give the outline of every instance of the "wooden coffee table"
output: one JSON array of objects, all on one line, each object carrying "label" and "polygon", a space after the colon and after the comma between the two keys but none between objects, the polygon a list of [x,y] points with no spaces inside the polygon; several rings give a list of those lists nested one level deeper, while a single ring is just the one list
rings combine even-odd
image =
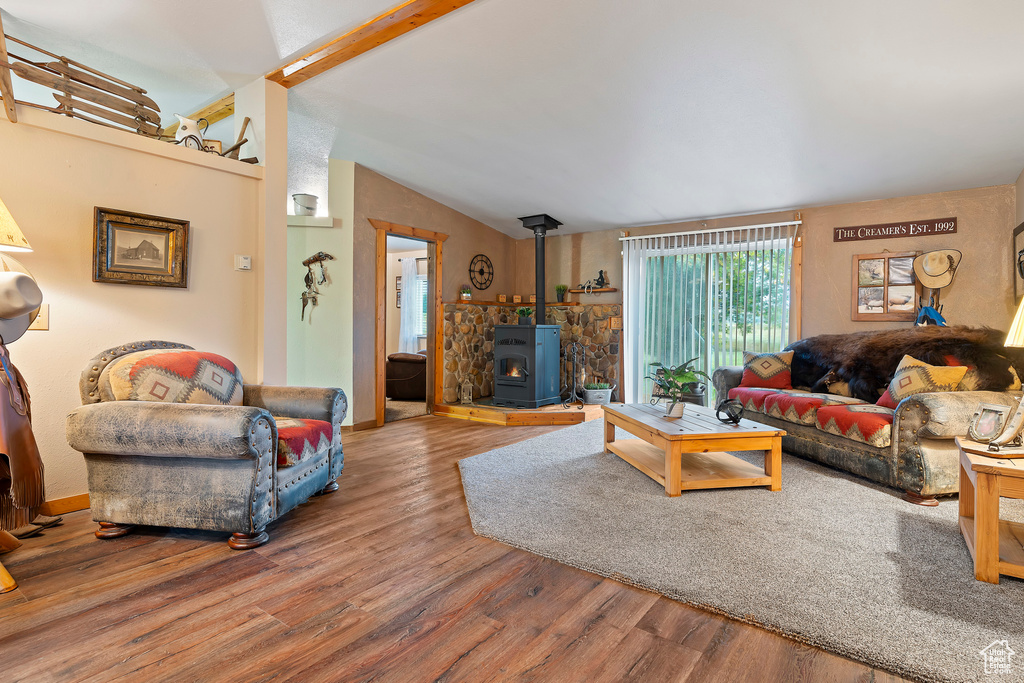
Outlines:
[{"label": "wooden coffee table", "polygon": [[[686,405],[683,417],[668,419],[664,407],[647,404],[627,404],[604,406],[605,432],[605,450],[618,456],[664,486],[667,496],[678,496],[685,490],[736,487],[767,486],[773,491],[781,490],[781,439],[785,431],[744,419],[737,425],[720,422],[711,409],[691,404]],[[764,470],[724,451],[749,451],[764,450]],[[639,438],[634,440],[615,441],[615,426]]]},{"label": "wooden coffee table", "polygon": [[977,580],[998,584],[1000,574],[1024,579],[1024,524],[999,519],[999,497],[1024,499],[1024,459],[991,457],[985,444],[975,442],[959,436],[956,440],[960,453],[959,525],[967,547],[974,561],[975,576]]}]

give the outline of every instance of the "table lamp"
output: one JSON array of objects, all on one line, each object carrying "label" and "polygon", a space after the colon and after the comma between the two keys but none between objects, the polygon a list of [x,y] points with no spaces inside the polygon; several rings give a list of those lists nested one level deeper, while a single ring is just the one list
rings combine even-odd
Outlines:
[{"label": "table lamp", "polygon": [[0,251],[25,252],[31,252],[32,248],[2,200],[0,198]]},{"label": "table lamp", "polygon": [[[1008,446],[1015,447],[1021,445],[1021,432],[1024,427],[1024,399],[1022,399],[1018,406],[1016,411],[1000,435],[989,443],[989,451],[998,451],[1003,447]],[[1009,347],[1024,347],[1024,299],[1017,310],[1006,339],[1004,346]]]}]

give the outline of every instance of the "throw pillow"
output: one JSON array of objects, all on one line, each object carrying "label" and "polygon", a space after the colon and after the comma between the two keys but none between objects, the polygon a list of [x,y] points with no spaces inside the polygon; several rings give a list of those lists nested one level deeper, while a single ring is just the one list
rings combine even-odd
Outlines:
[{"label": "throw pillow", "polygon": [[918,360],[906,354],[902,359],[889,386],[878,401],[877,405],[893,409],[906,397],[919,393],[956,391],[968,370],[966,366],[933,366]]},{"label": "throw pillow", "polygon": [[744,362],[742,378],[739,386],[746,387],[784,389],[791,389],[792,363],[794,352],[763,353],[759,354],[743,351]]},{"label": "throw pillow", "polygon": [[157,349],[128,354],[108,365],[100,377],[100,392],[103,400],[133,400],[176,403],[242,405],[242,375],[233,362],[217,354],[181,349]]}]

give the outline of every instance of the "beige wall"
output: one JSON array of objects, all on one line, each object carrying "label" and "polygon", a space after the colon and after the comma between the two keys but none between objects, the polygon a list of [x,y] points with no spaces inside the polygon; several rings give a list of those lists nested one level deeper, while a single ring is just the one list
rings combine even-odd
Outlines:
[{"label": "beige wall", "polygon": [[[546,239],[545,263],[546,275],[546,302],[556,302],[555,288],[556,284],[567,284],[571,289],[589,280],[597,280],[599,270],[605,271],[605,277],[618,292],[587,295],[576,293],[567,293],[567,300],[593,304],[610,304],[621,303],[622,265],[620,241],[620,230],[615,229],[565,235],[550,233]],[[525,299],[536,290],[535,255],[535,244],[533,237],[517,241],[517,279],[514,293],[522,295]]]},{"label": "beige wall", "polygon": [[[943,314],[949,324],[985,325],[1006,330],[1013,316],[1013,295],[1011,237],[1015,219],[1015,189],[1012,184],[975,189],[823,207],[803,211],[805,227],[804,258],[803,336],[829,333],[905,327],[908,323],[854,322],[850,320],[852,293],[852,259],[855,254],[876,253],[883,251],[925,251],[949,248],[961,250],[963,258],[953,283],[942,292]],[[956,216],[958,233],[951,235],[838,243],[832,242],[832,228],[941,217]]]},{"label": "beige wall", "polygon": [[474,299],[495,298],[497,293],[510,291],[515,279],[515,240],[473,219],[362,166],[356,165],[354,183],[353,305],[353,391],[350,395],[354,422],[359,423],[374,419],[374,414],[375,284],[376,231],[368,221],[372,218],[450,235],[443,248],[442,285],[444,301],[455,301],[460,285],[469,281],[468,270],[470,261],[476,253],[487,254],[494,266],[494,283],[483,292],[474,291]]},{"label": "beige wall", "polygon": [[[31,331],[10,346],[11,357],[26,377],[32,397],[34,430],[44,462],[48,500],[87,492],[85,465],[81,455],[66,445],[64,426],[66,414],[80,403],[77,381],[89,358],[104,349],[131,341],[151,339],[176,341],[224,355],[237,363],[247,379],[257,377],[257,273],[233,271],[233,254],[253,255],[254,269],[261,265],[256,236],[262,170],[121,132],[20,107],[18,125],[0,119],[0,147],[5,161],[0,166],[0,194],[35,250],[16,257],[33,272],[50,307],[50,331]],[[99,206],[190,220],[189,289],[176,289],[91,282],[94,209]]]},{"label": "beige wall", "polygon": [[[398,353],[401,311],[396,304],[397,295],[396,282],[396,276],[402,275],[402,265],[400,259],[426,257],[427,253],[425,248],[417,251],[389,252],[387,256],[386,275],[386,288],[387,288],[385,309],[386,315],[386,354]],[[427,261],[417,261],[418,274],[427,275],[428,266]],[[425,348],[425,340],[421,340],[420,349]]]},{"label": "beige wall", "polygon": [[1024,223],[1024,199],[1020,199],[1024,196],[1024,172],[1023,170],[1016,180],[1014,198],[1015,196],[1015,226]]},{"label": "beige wall", "polygon": [[[1023,219],[1016,216],[1015,185],[990,187],[814,208],[802,210],[804,244],[802,336],[902,327],[909,323],[854,322],[850,319],[852,295],[852,259],[855,254],[952,248],[961,250],[965,254],[954,283],[942,293],[943,312],[950,324],[987,325],[1005,330],[1013,315],[1011,234],[1014,226]],[[614,286],[621,289],[622,277],[619,229],[568,235],[549,236],[546,255],[548,297],[554,297],[553,286],[560,281],[574,285],[597,274],[597,268],[606,268]],[[840,243],[832,242],[832,228],[942,217],[957,216],[959,233],[953,235]],[[628,229],[631,235],[675,232],[792,220],[794,212],[778,212],[711,220],[682,222]],[[533,291],[533,240],[523,240],[517,243],[519,265],[518,291],[525,294]],[[622,292],[581,298],[588,303],[620,303]]]}]

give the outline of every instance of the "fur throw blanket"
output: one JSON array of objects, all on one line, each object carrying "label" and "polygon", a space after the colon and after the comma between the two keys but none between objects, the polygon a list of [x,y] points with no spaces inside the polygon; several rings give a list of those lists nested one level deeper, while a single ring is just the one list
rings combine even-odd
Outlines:
[{"label": "fur throw blanket", "polygon": [[798,341],[788,346],[785,350],[794,352],[792,367],[792,386],[810,387],[812,391],[823,392],[834,382],[847,382],[852,396],[874,403],[890,382],[902,357],[908,355],[931,365],[948,365],[947,356],[951,356],[961,364],[978,368],[976,390],[1004,391],[1015,380],[1009,369],[1012,365],[1020,377],[1024,368],[1024,349],[1004,347],[1006,333],[986,327],[955,326],[949,327],[928,326],[903,329],[817,336]]}]

